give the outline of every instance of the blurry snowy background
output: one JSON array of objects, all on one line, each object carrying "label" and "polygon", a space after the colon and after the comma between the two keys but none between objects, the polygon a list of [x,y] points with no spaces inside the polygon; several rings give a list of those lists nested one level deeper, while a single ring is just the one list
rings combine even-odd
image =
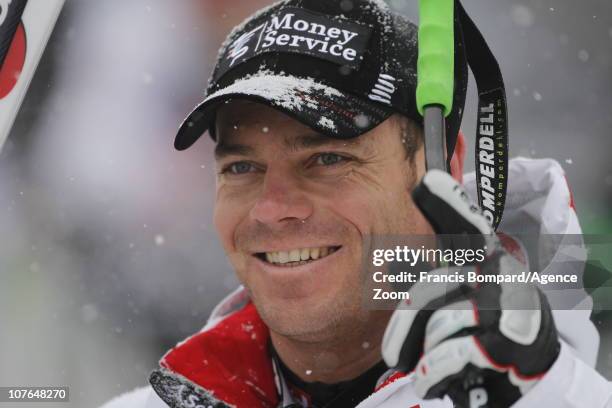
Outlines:
[{"label": "blurry snowy background", "polygon": [[[172,146],[175,129],[189,109],[200,100],[217,48],[229,29],[267,1],[209,0],[68,0],[8,141],[0,157],[0,385],[68,385],[71,389],[71,407],[93,407],[116,394],[143,384],[164,350],[201,327],[212,306],[237,285],[211,226],[214,183],[211,144],[205,137],[187,152],[175,152]],[[563,164],[574,190],[577,206],[588,233],[612,233],[612,165],[610,160],[612,119],[612,3],[608,0],[533,0],[464,0],[464,4],[482,30],[499,59],[506,79],[510,108],[511,154],[555,158]],[[604,335],[599,369],[612,379],[611,321],[605,312],[594,316]],[[476,96],[472,90],[464,123],[466,135],[474,134]],[[390,4],[416,18],[416,1],[394,0]]]}]

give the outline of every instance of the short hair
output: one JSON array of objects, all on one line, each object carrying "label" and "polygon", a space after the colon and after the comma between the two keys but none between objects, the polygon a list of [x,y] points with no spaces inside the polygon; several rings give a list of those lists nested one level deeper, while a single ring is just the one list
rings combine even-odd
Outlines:
[{"label": "short hair", "polygon": [[424,131],[422,126],[413,120],[401,114],[396,113],[392,115],[391,119],[394,121],[400,130],[400,135],[402,144],[405,150],[407,160],[414,160],[416,153],[420,148],[424,141]]}]

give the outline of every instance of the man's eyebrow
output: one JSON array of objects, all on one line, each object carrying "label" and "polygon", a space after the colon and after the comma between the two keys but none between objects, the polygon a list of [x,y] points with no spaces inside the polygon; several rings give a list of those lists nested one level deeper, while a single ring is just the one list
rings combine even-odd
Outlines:
[{"label": "man's eyebrow", "polygon": [[219,160],[226,157],[230,155],[240,155],[245,156],[254,153],[254,148],[250,146],[241,144],[231,144],[220,142],[216,145],[214,153],[215,159]]},{"label": "man's eyebrow", "polygon": [[360,144],[357,138],[351,139],[338,139],[327,137],[317,133],[305,134],[294,137],[286,137],[284,140],[284,144],[287,150],[292,151],[297,151],[328,146],[335,146],[339,145],[348,146],[359,146]]},{"label": "man's eyebrow", "polygon": [[[297,152],[310,149],[328,146],[332,147],[340,145],[356,147],[365,145],[356,138],[348,139],[338,139],[327,137],[317,133],[305,134],[294,136],[289,136],[284,138],[283,143],[286,150],[290,152]],[[231,155],[244,156],[255,154],[255,150],[252,146],[235,143],[229,143],[219,142],[215,148],[214,154],[217,161]]]}]

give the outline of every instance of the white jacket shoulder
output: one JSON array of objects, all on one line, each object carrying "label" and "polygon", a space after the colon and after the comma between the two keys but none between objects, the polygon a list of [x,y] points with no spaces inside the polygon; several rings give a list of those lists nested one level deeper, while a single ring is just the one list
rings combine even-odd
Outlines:
[{"label": "white jacket shoulder", "polygon": [[120,395],[114,398],[103,405],[99,408],[168,408],[168,405],[163,402],[152,389],[150,386],[145,386]]}]

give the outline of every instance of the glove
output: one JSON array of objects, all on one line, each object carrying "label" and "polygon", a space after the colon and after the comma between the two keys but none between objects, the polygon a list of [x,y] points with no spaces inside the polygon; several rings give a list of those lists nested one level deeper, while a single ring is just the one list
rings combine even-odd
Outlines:
[{"label": "glove", "polygon": [[[411,288],[411,302],[409,310],[400,305],[391,318],[383,339],[382,351],[384,360],[389,366],[405,372],[415,371],[415,390],[418,396],[425,399],[440,398],[447,394],[458,408],[507,408],[515,403],[545,375],[559,355],[560,345],[551,310],[546,298],[537,286],[524,283],[489,283],[471,284],[465,283],[441,284],[418,282]],[[427,173],[413,194],[414,200],[438,234],[455,234],[453,239],[448,239],[441,244],[456,250],[458,246],[486,249],[486,258],[481,264],[469,267],[446,267],[430,271],[429,275],[460,274],[465,277],[470,270],[485,275],[501,274],[506,275],[519,274],[525,267],[504,249],[482,212],[470,200],[460,185],[444,172],[433,170]]]}]

